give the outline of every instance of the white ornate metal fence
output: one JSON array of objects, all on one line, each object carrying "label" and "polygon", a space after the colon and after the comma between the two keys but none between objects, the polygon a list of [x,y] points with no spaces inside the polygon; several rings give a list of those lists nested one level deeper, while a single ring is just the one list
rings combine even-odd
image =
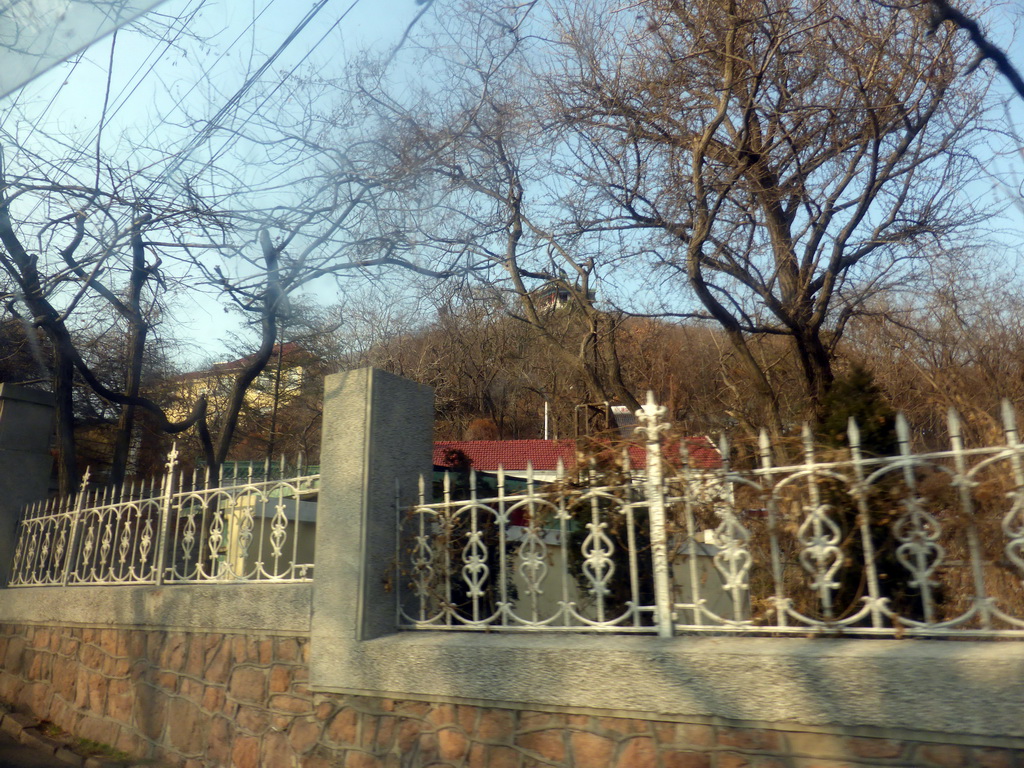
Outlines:
[{"label": "white ornate metal fence", "polygon": [[528,476],[526,492],[507,494],[503,472],[491,488],[473,473],[445,475],[440,503],[429,503],[425,480],[418,505],[400,515],[400,547],[396,577],[400,590],[398,625],[406,629],[433,630],[655,632],[663,636],[693,632],[785,634],[819,633],[892,636],[1024,636],[1024,455],[1011,406],[1004,404],[1005,444],[982,448],[964,448],[958,415],[949,413],[950,450],[914,454],[905,420],[898,417],[899,455],[880,458],[865,455],[856,423],[849,426],[849,449],[823,455],[805,427],[801,463],[774,467],[770,442],[762,434],[754,469],[739,472],[729,466],[730,446],[722,441],[722,468],[708,472],[692,465],[683,439],[669,451],[663,409],[651,397],[637,414],[646,443],[646,467],[633,472],[625,451],[621,462],[560,471],[557,482],[542,484]]},{"label": "white ornate metal fence", "polygon": [[294,476],[285,478],[286,464],[282,461],[273,480],[269,462],[261,467],[249,465],[243,474],[220,472],[219,476],[179,469],[176,447],[169,456],[162,479],[118,488],[90,489],[88,471],[77,496],[37,503],[26,509],[19,524],[10,586],[184,583],[245,580],[258,581],[303,581],[312,580],[316,493],[319,486],[319,474],[304,474],[297,463]]}]

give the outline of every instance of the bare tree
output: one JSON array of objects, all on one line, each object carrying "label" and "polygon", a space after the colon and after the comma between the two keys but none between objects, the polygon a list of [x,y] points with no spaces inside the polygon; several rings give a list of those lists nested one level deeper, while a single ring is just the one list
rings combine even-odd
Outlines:
[{"label": "bare tree", "polygon": [[711,319],[722,327],[762,396],[772,429],[782,430],[779,395],[750,346],[753,338],[772,334],[788,339],[800,364],[806,397],[815,406],[833,381],[832,360],[848,323],[877,290],[913,275],[921,259],[931,258],[959,235],[974,234],[981,217],[960,194],[977,169],[971,154],[984,114],[985,77],[969,77],[970,49],[944,28],[931,33],[923,14],[858,2],[790,2],[786,0],[705,0],[690,4],[655,0],[635,5],[632,13],[611,14],[605,5],[567,5],[559,16],[560,70],[548,80],[562,125],[576,137],[577,179],[590,192],[580,198],[581,217],[590,216],[592,227],[631,228],[650,247],[652,269],[684,283],[700,307],[677,312]]},{"label": "bare tree", "polygon": [[457,13],[442,13],[433,28],[418,38],[417,66],[431,76],[419,89],[396,88],[388,82],[387,72],[372,68],[374,78],[361,74],[347,92],[379,128],[375,143],[395,169],[404,169],[414,202],[401,213],[422,248],[449,257],[453,254],[465,255],[481,280],[509,295],[509,312],[586,382],[578,401],[618,400],[635,409],[640,401],[622,377],[617,340],[624,317],[610,301],[602,273],[605,262],[592,239],[581,239],[579,227],[564,204],[553,171],[563,144],[546,127],[535,84],[526,66],[530,47],[523,35],[533,2],[504,12],[489,6],[464,2]]},{"label": "bare tree", "polygon": [[[74,178],[49,176],[41,165],[16,171],[0,165],[0,265],[9,281],[4,301],[7,312],[45,333],[52,354],[51,367],[55,397],[60,483],[62,491],[71,492],[76,482],[73,394],[77,372],[95,392],[123,406],[115,452],[115,481],[123,479],[136,407],[148,409],[161,427],[171,433],[184,430],[201,417],[204,404],[198,402],[192,415],[181,423],[171,423],[160,405],[139,395],[150,316],[148,309],[159,290],[159,246],[145,236],[173,232],[178,245],[188,244],[182,230],[202,215],[194,210],[131,197],[132,179],[118,179],[113,169],[101,179],[110,185],[94,185],[102,177],[97,173],[91,183],[75,183]],[[75,335],[75,311],[85,304],[96,302],[122,318],[128,324],[130,340],[124,377],[114,390],[101,382],[83,356]]]}]

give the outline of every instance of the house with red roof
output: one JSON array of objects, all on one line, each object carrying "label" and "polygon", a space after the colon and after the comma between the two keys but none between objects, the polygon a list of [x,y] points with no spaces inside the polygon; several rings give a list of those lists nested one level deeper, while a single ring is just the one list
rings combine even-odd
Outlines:
[{"label": "house with red roof", "polygon": [[[582,444],[573,439],[548,440],[532,439],[528,440],[471,440],[435,441],[433,449],[433,463],[436,470],[465,470],[468,466],[480,472],[495,473],[500,468],[513,477],[525,477],[528,465],[532,467],[535,480],[547,482],[555,479],[559,463],[567,470],[575,468],[590,455],[606,455],[618,459],[624,448],[628,454],[630,468],[643,472],[646,466],[646,449],[644,443],[634,442],[615,444],[594,439]],[[708,436],[684,437],[686,450],[692,466],[705,471],[722,467],[722,456]],[[662,455],[675,458],[674,464],[681,466],[680,446],[678,442],[665,445]]]}]

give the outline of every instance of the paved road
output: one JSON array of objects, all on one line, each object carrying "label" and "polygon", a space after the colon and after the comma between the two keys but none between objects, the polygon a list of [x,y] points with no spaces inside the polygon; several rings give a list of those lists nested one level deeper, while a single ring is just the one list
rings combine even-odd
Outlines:
[{"label": "paved road", "polygon": [[68,764],[57,759],[54,755],[35,748],[20,744],[6,732],[0,731],[0,768],[69,768]]}]

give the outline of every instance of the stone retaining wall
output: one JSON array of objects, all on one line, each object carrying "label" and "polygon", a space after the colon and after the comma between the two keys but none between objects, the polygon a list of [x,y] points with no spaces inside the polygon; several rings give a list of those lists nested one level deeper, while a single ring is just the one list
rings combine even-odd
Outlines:
[{"label": "stone retaining wall", "polygon": [[0,698],[83,738],[106,743],[137,757],[155,758],[164,765],[194,768],[201,766],[345,768],[541,768],[825,768],[881,766],[1024,768],[1024,745],[1009,743],[1000,746],[926,733],[890,732],[877,734],[797,730],[782,725],[717,722],[672,722],[605,715],[599,711],[543,712],[438,702],[411,701],[312,693],[308,686],[308,637],[301,636],[0,624]]}]

